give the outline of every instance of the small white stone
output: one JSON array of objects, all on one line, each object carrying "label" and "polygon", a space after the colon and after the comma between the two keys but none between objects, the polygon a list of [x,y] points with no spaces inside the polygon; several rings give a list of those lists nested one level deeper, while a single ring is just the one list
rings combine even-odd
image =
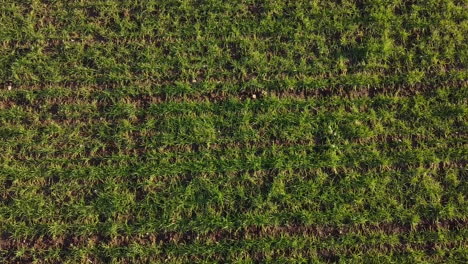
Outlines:
[{"label": "small white stone", "polygon": [[7,88],[9,89],[7,90],[12,90],[12,86],[10,85],[9,84]]},{"label": "small white stone", "polygon": [[252,97],[254,99],[256,99],[256,94],[253,94]]}]

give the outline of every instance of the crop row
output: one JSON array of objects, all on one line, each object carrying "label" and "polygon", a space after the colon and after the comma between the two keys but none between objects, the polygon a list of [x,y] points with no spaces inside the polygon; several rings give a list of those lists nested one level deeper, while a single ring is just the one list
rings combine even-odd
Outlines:
[{"label": "crop row", "polygon": [[[463,4],[450,1],[415,2],[410,4],[399,1],[387,3],[375,1],[342,1],[341,5],[328,1],[293,1],[286,3],[280,1],[269,4],[259,2],[241,3],[231,10],[232,5],[218,1],[202,5],[186,2],[155,3],[121,9],[117,1],[107,1],[100,5],[77,7],[55,3],[42,5],[38,3],[23,5],[13,3],[2,7],[0,18],[2,22],[0,53],[0,79],[17,85],[61,82],[98,83],[132,82],[142,80],[154,82],[187,82],[230,78],[244,81],[253,79],[266,80],[281,78],[300,79],[304,77],[325,79],[350,74],[360,74],[362,79],[378,79],[396,74],[406,83],[417,83],[437,72],[463,68],[466,63],[466,15]],[[112,41],[98,41],[109,39],[126,38],[135,40],[123,44]],[[145,38],[155,37],[159,41],[146,43]],[[50,39],[58,39],[53,46],[49,44]],[[351,80],[354,85],[363,80]],[[206,16],[206,11],[213,16]]]},{"label": "crop row", "polygon": [[84,169],[61,173],[50,170],[53,176],[44,179],[38,177],[27,180],[6,180],[3,184],[9,186],[3,192],[1,211],[2,232],[6,232],[16,237],[36,237],[40,235],[80,234],[91,235],[96,233],[112,235],[154,232],[154,230],[192,230],[199,232],[222,228],[234,229],[251,225],[280,225],[296,221],[306,224],[318,223],[333,224],[399,221],[417,224],[423,219],[440,219],[463,218],[466,213],[466,201],[462,194],[468,188],[463,178],[467,176],[462,164],[443,164],[407,165],[402,167],[389,165],[375,168],[319,168],[279,169],[217,173],[202,173],[163,177],[150,169],[158,165],[147,164],[146,169],[142,164],[118,168],[114,166]]},{"label": "crop row", "polygon": [[1,156],[4,163],[41,160],[46,163],[53,160],[63,164],[60,160],[120,160],[130,160],[137,155],[150,160],[178,160],[193,156],[194,162],[199,157],[219,156],[220,152],[230,149],[240,153],[244,150],[261,153],[266,149],[293,149],[295,144],[306,145],[309,151],[319,155],[329,151],[341,151],[357,147],[364,150],[385,151],[392,148],[407,151],[429,148],[460,147],[466,144],[464,118],[466,110],[461,103],[463,99],[458,88],[447,92],[441,89],[436,96],[362,98],[353,100],[338,98],[310,99],[285,99],[265,98],[254,101],[233,100],[219,103],[201,102],[151,104],[146,108],[137,108],[132,102],[112,105],[81,104],[45,105],[39,109],[14,107],[0,111],[0,119],[3,126],[1,130],[4,140],[0,145],[3,150]]}]

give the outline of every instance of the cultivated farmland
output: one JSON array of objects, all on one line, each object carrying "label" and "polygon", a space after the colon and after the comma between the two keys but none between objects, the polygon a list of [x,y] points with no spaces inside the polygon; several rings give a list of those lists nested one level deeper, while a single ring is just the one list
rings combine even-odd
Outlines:
[{"label": "cultivated farmland", "polygon": [[0,263],[464,263],[468,262],[468,115],[468,2],[464,0],[232,0],[145,0],[68,0],[0,0]]}]

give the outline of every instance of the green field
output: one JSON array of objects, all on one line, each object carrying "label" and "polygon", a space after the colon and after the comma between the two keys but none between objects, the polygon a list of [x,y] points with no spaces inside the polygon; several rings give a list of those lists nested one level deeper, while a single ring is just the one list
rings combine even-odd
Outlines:
[{"label": "green field", "polygon": [[0,0],[0,263],[456,263],[468,262],[468,0],[205,0]]}]

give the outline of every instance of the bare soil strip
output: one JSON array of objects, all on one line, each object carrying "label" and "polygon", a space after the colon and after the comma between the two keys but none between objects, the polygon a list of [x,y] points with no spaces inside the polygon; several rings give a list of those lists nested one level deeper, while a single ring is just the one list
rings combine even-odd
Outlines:
[{"label": "bare soil strip", "polygon": [[[409,97],[417,95],[432,96],[436,92],[437,88],[445,87],[465,89],[468,84],[468,81],[452,81],[433,85],[417,84],[412,86],[398,85],[390,86],[358,87],[329,87],[325,88],[289,91],[259,90],[254,89],[239,91],[199,92],[193,91],[186,94],[175,95],[171,95],[161,92],[156,94],[140,93],[129,95],[122,94],[111,98],[103,96],[105,94],[119,94],[115,88],[102,88],[105,90],[99,90],[93,91],[84,95],[73,94],[51,98],[40,98],[28,99],[20,92],[16,95],[8,98],[0,99],[0,109],[9,109],[15,106],[28,109],[31,113],[44,111],[52,113],[56,112],[59,106],[74,105],[91,106],[96,108],[100,112],[105,112],[117,102],[123,102],[133,105],[139,109],[144,109],[154,104],[173,103],[197,103],[208,102],[216,104],[233,100],[250,101],[273,98],[282,99],[306,100],[311,99],[337,97],[345,99],[353,99],[372,98],[380,95],[399,97]],[[32,93],[40,93],[40,90],[36,90]],[[51,106],[50,109],[44,108],[44,106]],[[57,120],[65,121],[59,117]]]},{"label": "bare soil strip", "polygon": [[40,237],[33,239],[29,238],[25,239],[14,239],[7,234],[3,234],[0,239],[0,250],[14,251],[19,248],[40,249],[60,248],[65,250],[74,247],[79,246],[103,244],[118,247],[126,247],[133,243],[144,245],[158,244],[163,245],[170,243],[177,244],[190,244],[195,242],[204,241],[216,242],[223,241],[236,241],[248,238],[257,238],[278,236],[282,234],[286,234],[291,236],[298,235],[317,238],[336,237],[355,233],[363,235],[367,235],[380,232],[387,234],[397,234],[415,232],[445,230],[454,230],[466,229],[468,226],[468,219],[454,219],[450,220],[443,220],[438,222],[426,221],[414,226],[409,224],[395,223],[366,224],[358,225],[326,226],[322,225],[310,226],[295,224],[284,226],[251,226],[236,230],[215,230],[205,233],[198,233],[194,231],[180,232],[171,231],[140,235],[133,235],[109,237],[98,235],[84,237],[69,235],[55,237],[47,236]]},{"label": "bare soil strip", "polygon": [[[51,87],[65,87],[75,92],[66,96],[57,97],[61,103],[69,103],[84,100],[90,100],[94,101],[101,95],[115,93],[120,97],[134,101],[153,103],[170,102],[186,102],[209,101],[213,102],[224,101],[230,98],[251,99],[258,99],[268,96],[274,96],[280,98],[306,98],[329,97],[336,96],[348,98],[357,98],[374,97],[380,95],[409,96],[434,92],[434,89],[445,86],[450,87],[463,87],[468,85],[468,80],[444,80],[428,83],[422,82],[411,85],[402,83],[403,84],[351,85],[344,84],[338,85],[328,85],[323,87],[309,88],[307,84],[299,84],[305,87],[292,90],[281,90],[271,89],[271,85],[278,86],[273,83],[280,80],[274,80],[268,81],[272,83],[263,88],[251,87],[240,87],[246,80],[237,80],[233,83],[228,80],[217,80],[203,81],[195,85],[188,83],[193,89],[170,92],[166,90],[162,86],[176,85],[172,82],[155,83],[151,81],[146,81],[94,84],[84,84],[69,82],[54,84],[43,84],[28,86],[25,85],[15,86],[9,83],[0,84],[0,88],[5,88],[12,87],[10,92],[28,92],[39,93]],[[226,81],[229,85],[240,86],[238,89],[214,91],[205,91],[197,89],[197,86],[201,86],[205,83],[210,83],[222,86]],[[28,102],[21,96],[17,96],[2,101],[0,104],[4,104],[10,102],[21,105]],[[140,92],[125,95],[123,91],[119,88],[128,86],[135,87],[141,87]],[[80,95],[79,91],[86,91],[86,96]]]}]

